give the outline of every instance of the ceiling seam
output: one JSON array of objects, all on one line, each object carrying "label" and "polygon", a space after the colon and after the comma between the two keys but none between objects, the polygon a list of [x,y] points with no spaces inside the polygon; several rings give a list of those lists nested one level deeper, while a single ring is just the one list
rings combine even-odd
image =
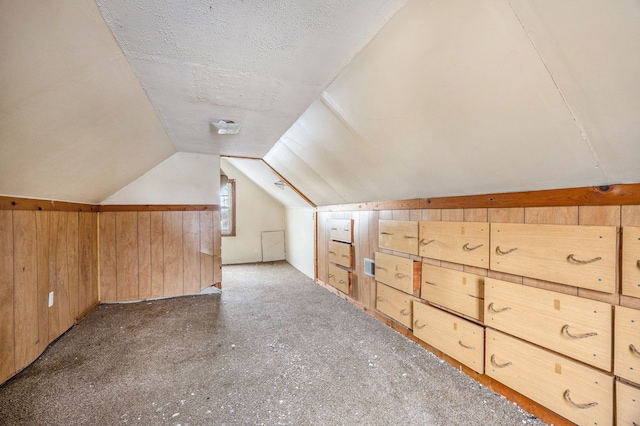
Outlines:
[{"label": "ceiling seam", "polygon": [[519,16],[513,7],[510,0],[506,0],[506,1],[515,17],[520,25],[524,33],[540,60],[548,74],[557,91],[576,126],[580,132],[582,138],[587,145],[596,163],[596,168],[598,168],[607,182],[608,178],[602,167],[599,158],[593,146],[590,142],[583,127],[571,108],[564,94],[560,88],[547,64]]}]

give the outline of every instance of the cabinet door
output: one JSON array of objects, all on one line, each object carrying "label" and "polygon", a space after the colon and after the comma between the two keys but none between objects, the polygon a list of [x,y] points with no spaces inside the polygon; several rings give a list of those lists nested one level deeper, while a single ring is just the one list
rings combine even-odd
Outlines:
[{"label": "cabinet door", "polygon": [[421,221],[419,227],[419,255],[425,257],[483,268],[489,268],[489,224],[481,222],[455,222]]},{"label": "cabinet door", "polygon": [[617,257],[617,227],[607,226],[550,225],[491,223],[491,257],[490,266],[492,270],[530,277],[610,293],[615,292]]},{"label": "cabinet door", "polygon": [[623,242],[622,247],[622,294],[635,297],[640,297],[640,227],[624,227],[622,231],[622,238]]},{"label": "cabinet door", "polygon": [[413,319],[412,311],[413,312],[412,301],[418,301],[419,299],[381,283],[377,281],[376,288],[377,292],[376,299],[376,309],[395,320],[406,327],[412,329]]},{"label": "cabinet door", "polygon": [[350,244],[339,242],[334,241],[330,241],[329,246],[328,261],[349,268],[352,266],[353,262],[352,258],[353,250],[352,246]]},{"label": "cabinet door", "polygon": [[416,255],[418,254],[418,221],[379,220],[379,247],[395,251]]},{"label": "cabinet door", "polygon": [[611,305],[597,301],[493,279],[488,277],[485,281],[485,306],[484,319],[486,325],[500,330],[607,371],[611,371],[612,349],[612,310]]},{"label": "cabinet door", "polygon": [[348,271],[343,269],[338,266],[329,263],[329,279],[328,284],[332,285],[344,293],[349,294],[351,289],[351,273]]},{"label": "cabinet door", "polygon": [[629,426],[640,425],[640,388],[617,381],[616,384],[616,398],[617,408],[616,413],[618,426]]},{"label": "cabinet door", "polygon": [[619,306],[615,306],[615,324],[614,328],[615,338],[614,373],[618,376],[634,382],[640,384],[640,310]]},{"label": "cabinet door", "polygon": [[419,291],[420,287],[420,262],[416,262],[410,259],[378,252],[375,252],[375,276],[376,280],[400,290],[406,293],[413,295]]},{"label": "cabinet door", "polygon": [[340,241],[348,243],[353,243],[353,219],[334,219],[329,221],[330,235],[330,240]]},{"label": "cabinet door", "polygon": [[494,330],[487,328],[485,370],[487,375],[577,424],[582,425],[605,426],[613,424],[613,377],[585,365]]},{"label": "cabinet door", "polygon": [[421,278],[421,298],[433,303],[475,319],[481,321],[483,320],[484,300],[484,277],[472,274],[431,265],[423,264]]}]

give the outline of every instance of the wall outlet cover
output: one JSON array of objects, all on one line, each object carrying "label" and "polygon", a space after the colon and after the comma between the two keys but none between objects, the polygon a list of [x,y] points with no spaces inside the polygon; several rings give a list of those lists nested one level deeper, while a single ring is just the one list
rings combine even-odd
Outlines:
[{"label": "wall outlet cover", "polygon": [[54,293],[52,290],[49,294],[48,303],[48,307],[52,307],[54,302]]}]

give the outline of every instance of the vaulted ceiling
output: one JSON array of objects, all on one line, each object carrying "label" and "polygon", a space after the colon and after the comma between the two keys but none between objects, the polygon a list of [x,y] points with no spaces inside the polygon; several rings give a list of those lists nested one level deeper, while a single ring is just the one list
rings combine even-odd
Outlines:
[{"label": "vaulted ceiling", "polygon": [[[636,0],[605,2],[598,0],[529,1],[525,0],[431,0],[284,1],[248,0],[195,2],[102,0],[53,2],[0,0],[0,194],[90,202],[103,201],[148,172],[147,180],[159,174],[150,171],[176,153],[263,159],[316,205],[408,198],[445,196],[640,182],[640,82],[640,3]],[[243,125],[238,135],[218,135],[210,122],[221,119],[233,120]],[[241,163],[251,175],[251,161]]]}]

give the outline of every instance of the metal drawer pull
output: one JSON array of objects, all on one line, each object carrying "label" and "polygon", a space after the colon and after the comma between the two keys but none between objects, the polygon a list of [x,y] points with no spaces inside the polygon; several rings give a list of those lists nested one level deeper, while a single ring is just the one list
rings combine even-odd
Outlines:
[{"label": "metal drawer pull", "polygon": [[425,242],[425,239],[421,239],[420,241],[420,245],[423,246],[425,246],[434,242],[436,240],[434,239],[430,240]]},{"label": "metal drawer pull", "polygon": [[499,368],[505,368],[513,364],[511,363],[513,362],[509,362],[502,364],[498,364],[495,359],[495,354],[492,354],[491,358],[491,362],[494,367]]},{"label": "metal drawer pull", "polygon": [[594,402],[587,404],[578,404],[571,400],[570,395],[570,391],[569,389],[565,390],[565,391],[563,395],[566,400],[575,407],[581,409],[586,409],[596,407],[598,404],[598,402]]},{"label": "metal drawer pull", "polygon": [[510,253],[518,249],[517,248],[517,247],[510,249],[506,251],[501,250],[500,247],[501,246],[496,246],[496,253],[503,255],[509,254]]},{"label": "metal drawer pull", "polygon": [[491,302],[488,306],[488,310],[495,313],[499,313],[507,311],[512,309],[509,307],[507,307],[499,309],[495,309],[494,306],[493,302]]},{"label": "metal drawer pull", "polygon": [[472,251],[477,249],[483,246],[483,244],[480,244],[474,247],[469,247],[469,243],[467,243],[463,245],[463,249],[467,251]]},{"label": "metal drawer pull", "polygon": [[399,279],[401,279],[409,276],[404,274],[398,272],[398,273],[395,274],[395,277]]},{"label": "metal drawer pull", "polygon": [[590,337],[597,336],[597,332],[592,332],[579,335],[574,335],[569,332],[569,324],[565,324],[562,328],[561,332],[574,339],[581,339]]},{"label": "metal drawer pull", "polygon": [[380,232],[381,235],[393,235],[393,233],[386,232],[382,231],[384,232]]},{"label": "metal drawer pull", "polygon": [[479,296],[474,295],[469,293],[468,296],[470,296],[470,297],[478,299],[483,300],[483,298]]},{"label": "metal drawer pull", "polygon": [[407,311],[406,308],[403,308],[400,312],[401,315],[406,316],[411,315],[411,311]]},{"label": "metal drawer pull", "polygon": [[406,239],[416,239],[419,237],[406,235],[403,237]]},{"label": "metal drawer pull", "polygon": [[463,344],[461,340],[458,341],[459,345],[467,349],[474,350],[475,350],[475,347],[470,346]]},{"label": "metal drawer pull", "polygon": [[635,355],[640,356],[640,350],[639,352],[633,344],[629,344],[629,348]]},{"label": "metal drawer pull", "polygon": [[415,328],[420,329],[424,329],[422,328],[426,327],[426,324],[425,324],[421,326],[418,324],[418,320],[415,320],[414,324]]},{"label": "metal drawer pull", "polygon": [[572,261],[579,264],[587,264],[595,262],[600,260],[603,258],[599,257],[599,256],[589,260],[580,260],[575,258],[574,255],[575,254],[570,254],[567,258],[567,260]]}]

